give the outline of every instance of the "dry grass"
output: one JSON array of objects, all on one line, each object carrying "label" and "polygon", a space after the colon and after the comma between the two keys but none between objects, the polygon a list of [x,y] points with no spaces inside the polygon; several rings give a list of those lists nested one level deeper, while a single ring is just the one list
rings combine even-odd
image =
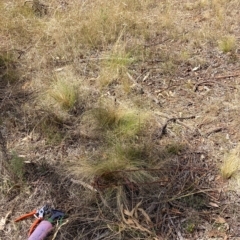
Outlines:
[{"label": "dry grass", "polygon": [[65,80],[57,79],[52,85],[48,93],[53,100],[54,100],[56,104],[60,105],[61,108],[65,110],[71,110],[77,102],[77,98],[78,92],[75,86]]},{"label": "dry grass", "polygon": [[[134,58],[132,57],[130,51],[129,54],[126,50],[126,44],[123,43],[118,40],[113,46],[112,50],[104,56],[103,57],[100,75],[98,80],[100,84],[100,87],[105,86],[113,82],[114,80],[119,82],[124,85],[125,82],[126,84],[126,73],[130,64],[134,62]],[[125,86],[125,90],[129,87]],[[119,40],[121,37],[120,35]]]},{"label": "dry grass", "polygon": [[[99,78],[101,85],[106,85],[123,74],[125,69],[135,60],[145,58],[162,59],[163,73],[172,73],[175,69],[178,62],[182,60],[182,53],[187,51],[188,59],[194,51],[194,47],[208,43],[217,46],[219,42],[220,49],[234,48],[236,44],[232,40],[235,36],[231,33],[236,23],[230,18],[229,13],[237,9],[238,4],[236,0],[229,3],[215,0],[212,4],[207,1],[198,1],[194,3],[187,1],[178,8],[175,7],[175,3],[170,1],[158,2],[153,0],[145,1],[126,1],[122,3],[99,0],[93,3],[74,1],[63,6],[56,1],[49,1],[49,14],[42,18],[36,16],[30,4],[24,4],[20,1],[13,1],[9,3],[2,3],[2,7],[5,11],[2,16],[1,30],[2,36],[9,36],[3,43],[4,50],[11,51],[23,51],[21,57],[30,67],[48,71],[49,67],[75,62],[82,56],[88,56],[88,49],[98,49],[102,64]],[[159,35],[161,40],[172,39],[171,47],[163,45],[160,52],[160,57],[158,52],[146,51],[143,46],[154,41]],[[222,38],[223,34],[232,36],[227,41]],[[172,51],[174,45],[179,42],[177,51]],[[197,20],[197,28],[193,29],[193,23]],[[201,15],[193,14],[201,10]]]},{"label": "dry grass", "polygon": [[225,53],[232,52],[235,50],[236,50],[237,44],[237,42],[235,36],[225,36],[227,37],[223,37],[223,39],[219,41],[219,49]]},{"label": "dry grass", "polygon": [[221,172],[222,176],[226,179],[228,179],[232,177],[239,171],[240,161],[240,145],[238,145],[238,146],[225,156],[224,161],[221,167]]},{"label": "dry grass", "polygon": [[[203,149],[210,149],[214,145],[211,141],[211,136],[206,140],[201,130],[218,122],[222,107],[212,98],[220,95],[224,91],[213,94],[213,85],[202,85],[194,92],[195,79],[210,77],[216,66],[212,58],[218,63],[222,58],[227,62],[229,56],[235,54],[237,60],[238,38],[238,11],[240,4],[238,0],[227,1],[221,0],[184,0],[180,5],[178,0],[141,0],[109,1],[105,0],[37,1],[10,0],[0,2],[0,101],[1,124],[4,128],[9,141],[8,146],[24,153],[26,159],[34,163],[38,178],[28,169],[23,168],[22,158],[13,157],[12,167],[23,187],[18,188],[20,198],[25,194],[32,200],[38,192],[39,181],[42,185],[44,198],[51,197],[66,210],[69,203],[73,202],[76,209],[84,209],[82,216],[78,210],[69,210],[73,216],[70,220],[74,227],[64,225],[59,239],[72,239],[77,236],[86,239],[106,238],[113,239],[159,239],[162,234],[169,239],[176,239],[177,221],[173,220],[173,209],[179,206],[198,210],[206,205],[205,198],[197,192],[204,188],[208,178],[201,156],[193,152],[194,157],[181,155],[191,147],[201,151],[201,144],[210,143]],[[238,170],[238,147],[225,157],[221,171],[224,178],[231,178]],[[197,121],[189,125],[183,121],[170,122],[165,133],[160,134],[162,125],[170,115],[175,116],[189,114],[190,109],[194,109]],[[70,179],[72,175],[80,181],[97,188],[98,192],[81,194],[78,185],[73,187]],[[229,118],[234,116],[238,107],[238,96],[225,109]],[[189,220],[184,228],[191,235],[197,227],[197,223]],[[5,185],[3,203],[12,197],[12,186]],[[57,199],[62,187],[66,193],[67,204]],[[61,169],[61,176],[55,176],[58,180],[62,177],[61,185],[51,178],[51,174]],[[166,117],[152,116],[154,111],[167,111]],[[190,95],[198,100],[196,106],[188,100]],[[15,236],[20,235],[21,229],[12,228]],[[195,137],[201,135],[202,139],[189,140],[190,135]],[[47,170],[42,171],[42,161],[48,165]],[[233,93],[228,96],[219,100],[229,101]],[[180,82],[186,79],[187,83],[181,89]],[[185,99],[183,110],[178,103]],[[36,3],[42,3],[42,8],[38,9]],[[192,133],[198,127],[200,132]],[[70,187],[66,187],[65,179]],[[195,164],[200,171],[196,171]]]}]

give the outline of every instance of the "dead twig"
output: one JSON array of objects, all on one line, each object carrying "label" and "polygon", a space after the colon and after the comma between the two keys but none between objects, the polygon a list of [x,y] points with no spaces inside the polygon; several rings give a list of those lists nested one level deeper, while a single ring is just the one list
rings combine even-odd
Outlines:
[{"label": "dead twig", "polygon": [[195,92],[198,90],[199,86],[204,85],[211,86],[215,85],[213,84],[217,82],[214,81],[204,81],[200,82],[196,84],[195,85],[193,91],[194,89],[194,93]]},{"label": "dead twig", "polygon": [[206,133],[205,134],[206,138],[207,137],[212,134],[215,133],[225,130],[226,130],[226,127],[218,127],[210,130]]},{"label": "dead twig", "polygon": [[210,192],[219,191],[219,188],[211,188],[209,189],[204,189],[197,191],[188,193],[183,195],[175,196],[172,198],[167,200],[167,202],[171,202],[175,200],[181,199],[186,197],[195,195],[200,193],[204,193],[205,194],[206,192]]},{"label": "dead twig", "polygon": [[27,51],[31,49],[33,46],[33,45],[28,46],[25,50],[17,49],[13,49],[11,50],[17,52],[19,56],[18,55],[17,59],[20,59],[23,55],[27,53]]},{"label": "dead twig", "polygon": [[[219,76],[214,77],[213,80],[206,81],[206,80],[203,81],[196,84],[195,85],[193,89],[195,93],[197,91],[199,86],[203,85],[214,86],[212,85],[216,84],[220,85],[224,87],[226,86],[215,80],[217,80],[229,78],[236,77],[240,76],[240,73],[236,73],[234,74]],[[237,87],[231,86],[230,87],[234,89]]]},{"label": "dead twig", "polygon": [[191,116],[187,117],[182,117],[174,118],[176,117],[168,119],[164,125],[163,125],[162,129],[161,129],[159,134],[158,135],[159,140],[161,138],[162,138],[163,135],[166,134],[166,130],[167,126],[170,122],[176,122],[178,120],[182,120],[193,119],[196,117],[194,116]]},{"label": "dead twig", "polygon": [[236,73],[234,74],[227,75],[219,76],[218,76],[213,79],[222,79],[234,77],[240,76],[240,73]]},{"label": "dead twig", "polygon": [[61,227],[65,225],[69,222],[69,220],[65,220],[67,221],[65,222],[58,226],[58,227],[55,233],[54,234],[53,238],[51,239],[54,240],[55,240],[58,233]]}]

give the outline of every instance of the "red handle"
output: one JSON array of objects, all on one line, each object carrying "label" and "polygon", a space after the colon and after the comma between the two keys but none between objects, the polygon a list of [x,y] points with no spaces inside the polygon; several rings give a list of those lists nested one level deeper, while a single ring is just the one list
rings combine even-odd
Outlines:
[{"label": "red handle", "polygon": [[28,233],[28,237],[31,235],[37,226],[42,220],[44,218],[37,218],[33,223],[30,228],[29,232]]},{"label": "red handle", "polygon": [[25,214],[14,220],[14,222],[17,222],[26,218],[32,216],[38,212],[35,210],[32,211],[32,212]]}]

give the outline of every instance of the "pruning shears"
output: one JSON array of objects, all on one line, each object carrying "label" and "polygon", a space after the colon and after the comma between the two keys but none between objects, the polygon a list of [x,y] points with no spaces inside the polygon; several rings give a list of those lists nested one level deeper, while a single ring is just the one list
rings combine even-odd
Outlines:
[{"label": "pruning shears", "polygon": [[36,219],[32,224],[29,230],[28,235],[29,237],[32,234],[35,229],[43,219],[45,214],[48,214],[51,210],[51,208],[47,205],[46,205],[41,208],[37,210],[34,210],[28,213],[21,216],[14,220],[14,222],[16,222],[26,219],[26,218],[34,216]]}]

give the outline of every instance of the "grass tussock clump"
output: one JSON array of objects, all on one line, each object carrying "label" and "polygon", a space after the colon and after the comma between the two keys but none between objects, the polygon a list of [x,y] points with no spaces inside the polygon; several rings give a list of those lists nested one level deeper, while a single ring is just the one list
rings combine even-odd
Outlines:
[{"label": "grass tussock clump", "polygon": [[[143,170],[149,168],[152,161],[151,150],[152,146],[151,146],[146,143],[145,144],[131,141],[127,141],[123,142],[115,140],[114,142],[106,144],[98,149],[94,152],[89,154],[85,154],[79,161],[77,165],[75,165],[73,170],[74,174],[77,178],[92,184],[97,188],[99,187],[104,189],[107,188],[110,190],[115,187],[120,186],[126,182],[129,182],[138,184],[146,182],[150,182],[155,180],[155,176],[150,172]],[[150,166],[153,167],[154,165]]]},{"label": "grass tussock clump", "polygon": [[70,114],[74,112],[79,112],[78,109],[83,109],[89,94],[89,88],[85,87],[81,79],[76,77],[70,70],[66,69],[62,70],[62,71],[55,73],[53,77],[45,80],[45,91],[40,97],[39,95],[38,101],[42,108],[59,116],[59,118],[64,117],[70,117]]},{"label": "grass tussock clump", "polygon": [[221,51],[225,53],[232,52],[236,49],[237,45],[237,44],[235,36],[229,36],[231,35],[223,37],[218,43],[218,46]]},{"label": "grass tussock clump", "polygon": [[223,163],[221,167],[221,173],[223,177],[223,178],[228,179],[232,177],[239,171],[240,167],[240,146],[238,143],[238,146],[225,156]]},{"label": "grass tussock clump", "polygon": [[[110,178],[114,179],[116,184],[122,179],[122,175],[124,175],[127,170],[142,168],[146,166],[147,162],[145,148],[128,143],[128,146],[118,143],[118,145],[113,146],[109,146],[101,150],[101,155],[97,154],[97,157],[90,159],[86,159],[81,162],[81,166],[79,174],[85,179],[92,180],[96,177],[100,177],[109,183]],[[139,174],[139,172],[134,172],[132,175],[132,180],[136,181],[141,182],[143,181],[142,177],[146,177],[146,173]]]},{"label": "grass tussock clump", "polygon": [[[93,134],[95,133],[103,144],[92,154],[86,154],[80,162],[80,165],[77,169],[77,175],[81,176],[85,178],[92,179],[96,176],[107,176],[114,175],[117,179],[119,174],[114,171],[121,171],[120,175],[122,175],[125,170],[141,168],[146,167],[148,162],[150,146],[147,145],[147,140],[144,145],[140,140],[143,136],[147,128],[147,122],[151,116],[147,114],[140,115],[136,110],[125,108],[113,103],[106,102],[99,105],[102,106],[101,107],[90,110],[83,115],[81,122],[83,129],[86,129],[86,124],[88,124],[88,130],[91,126]],[[137,178],[146,173],[136,173],[133,178]],[[87,135],[93,137],[90,133]]]},{"label": "grass tussock clump", "polygon": [[89,110],[83,114],[81,124],[86,127],[86,124],[91,125],[93,130],[97,133],[101,132],[107,139],[111,138],[110,143],[114,138],[123,139],[131,138],[137,135],[143,130],[147,123],[147,119],[148,119],[152,116],[147,113],[143,113],[136,109],[132,109],[124,106],[121,106],[116,103],[107,101],[106,103],[101,100],[97,107]]},{"label": "grass tussock clump", "polygon": [[70,83],[66,80],[61,79],[57,79],[52,85],[48,93],[49,93],[49,95],[54,101],[57,104],[64,110],[71,110],[77,102],[77,90],[75,86],[71,83]]},{"label": "grass tussock clump", "polygon": [[103,56],[102,65],[100,73],[99,79],[98,79],[100,87],[103,87],[108,85],[112,83],[114,80],[119,82],[123,84],[124,86],[127,71],[130,64],[134,62],[135,60],[131,53],[132,52],[127,52],[126,45],[127,44],[120,41],[117,41],[111,51]]}]

